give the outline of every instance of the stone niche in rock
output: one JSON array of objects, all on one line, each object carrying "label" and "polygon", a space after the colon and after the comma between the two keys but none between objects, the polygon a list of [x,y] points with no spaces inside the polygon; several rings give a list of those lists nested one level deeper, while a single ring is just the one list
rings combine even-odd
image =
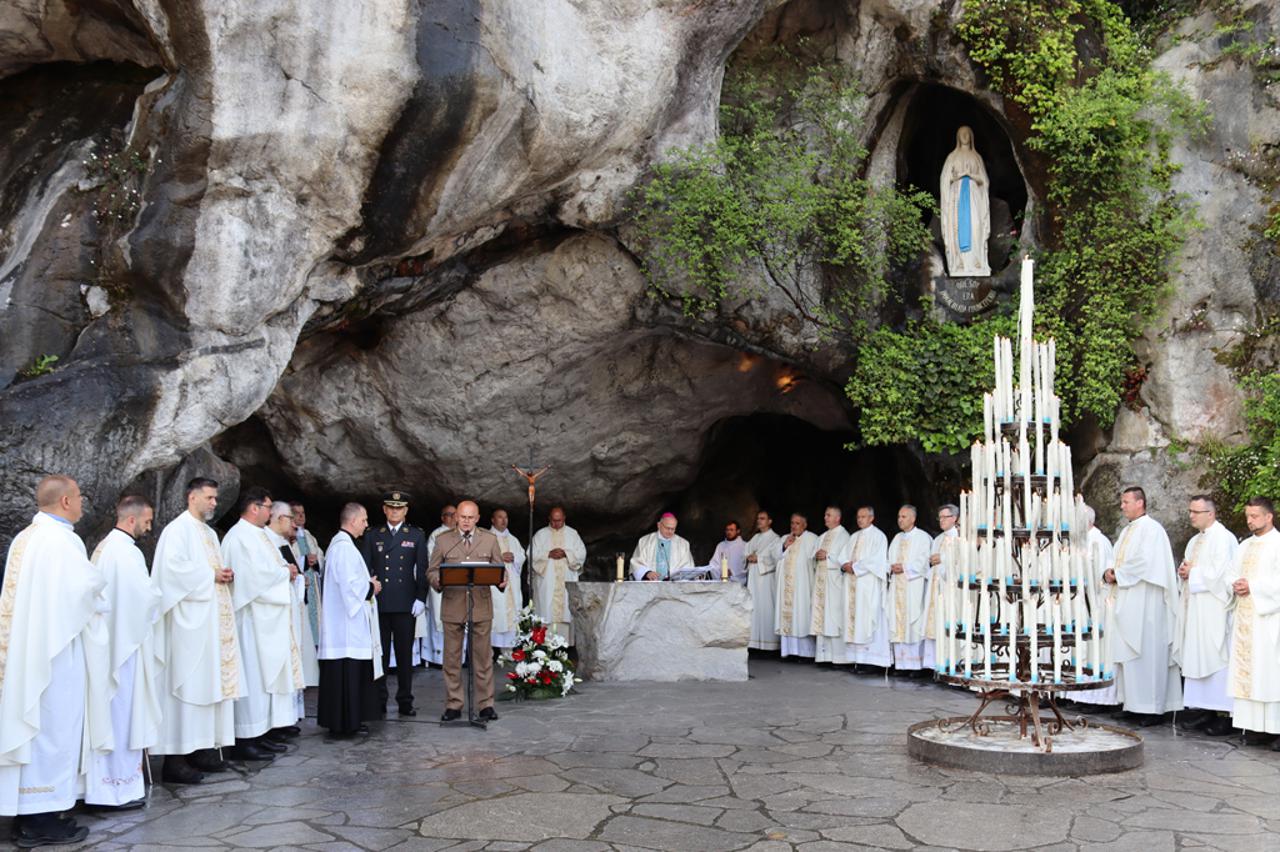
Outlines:
[{"label": "stone niche in rock", "polygon": [[1019,245],[1025,248],[1032,234],[1024,233],[1023,222],[1029,206],[1028,189],[1006,127],[993,111],[967,92],[937,84],[910,84],[899,97],[897,113],[901,122],[896,151],[896,170],[900,184],[926,190],[937,201],[940,197],[940,176],[947,157],[956,146],[957,130],[964,125],[973,129],[974,148],[982,158],[989,178],[990,230],[987,249],[992,276],[981,278],[956,278],[947,274],[940,217],[931,214],[929,224],[933,239],[926,262],[921,265],[923,292],[932,294],[938,307],[957,320],[971,318],[992,310],[1002,298],[1011,292],[1018,275],[1014,256]]}]

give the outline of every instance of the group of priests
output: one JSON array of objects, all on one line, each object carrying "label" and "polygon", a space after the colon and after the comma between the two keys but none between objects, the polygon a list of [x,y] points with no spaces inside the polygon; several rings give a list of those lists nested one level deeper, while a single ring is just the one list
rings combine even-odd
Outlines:
[{"label": "group of priests", "polygon": [[[1095,512],[1086,506],[1088,560],[1101,596],[1095,619],[1109,635],[1115,663],[1115,684],[1107,688],[1071,692],[1069,700],[1115,709],[1123,719],[1142,726],[1160,723],[1169,712],[1186,709],[1177,722],[1218,737],[1243,729],[1247,741],[1280,746],[1280,620],[1280,535],[1274,528],[1274,507],[1268,498],[1251,499],[1245,507],[1246,537],[1241,541],[1219,521],[1213,498],[1199,494],[1189,499],[1188,516],[1195,533],[1177,563],[1164,527],[1148,514],[1144,489],[1130,486],[1121,493],[1118,506],[1126,522],[1113,544],[1094,524]],[[872,506],[857,508],[855,529],[845,528],[841,507],[826,507],[821,532],[811,531],[803,513],[791,514],[787,535],[776,534],[769,512],[758,512],[753,537],[744,541],[736,523],[730,522],[706,569],[749,587],[754,610],[748,647],[821,663],[914,676],[929,676],[936,667],[933,608],[938,600],[937,576],[947,539],[958,535],[959,508],[947,503],[937,513],[938,535],[921,530],[915,506],[900,507],[892,542],[876,525]],[[698,573],[688,542],[676,534],[677,518],[664,512],[655,531],[641,538],[631,559],[631,579],[641,581],[665,580]]]}]

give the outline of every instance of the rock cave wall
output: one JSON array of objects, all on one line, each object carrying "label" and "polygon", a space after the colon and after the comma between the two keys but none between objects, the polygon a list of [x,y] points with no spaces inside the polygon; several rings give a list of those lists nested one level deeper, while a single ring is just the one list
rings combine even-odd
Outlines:
[{"label": "rock cave wall", "polygon": [[[930,507],[953,495],[961,473],[953,460],[921,458],[905,447],[840,456],[854,419],[840,390],[854,351],[819,340],[772,297],[724,305],[716,318],[697,322],[647,293],[624,222],[627,191],[668,148],[712,138],[725,59],[802,38],[854,68],[866,91],[871,176],[896,181],[929,158],[912,99],[975,100],[1011,147],[999,164],[1012,186],[1025,164],[1001,103],[969,62],[952,31],[958,3],[891,0],[617,3],[605,8],[460,0],[262,0],[101,0],[77,5],[19,0],[0,25],[0,313],[0,542],[26,523],[33,481],[49,470],[76,475],[90,499],[83,533],[103,530],[112,501],[127,488],[153,495],[166,518],[180,508],[180,483],[197,471],[222,479],[227,503],[243,478],[305,495],[328,512],[348,496],[372,501],[384,486],[407,487],[420,496],[414,517],[430,527],[435,505],[462,493],[518,507],[524,491],[506,466],[534,451],[557,466],[540,487],[540,501],[566,503],[590,540],[606,552],[648,528],[661,507],[678,507],[699,545],[715,541],[722,518],[768,502],[804,502],[781,475],[791,442],[826,476],[806,493],[814,524],[826,499],[875,503],[882,513],[906,498]],[[1203,354],[1247,334],[1259,296],[1275,297],[1275,255],[1243,235],[1266,212],[1265,194],[1230,164],[1231,153],[1277,137],[1274,88],[1260,91],[1242,64],[1223,59],[1203,20],[1189,20],[1159,60],[1222,116],[1207,139],[1179,141],[1180,187],[1198,201],[1206,227],[1188,242],[1167,320],[1151,328],[1138,349],[1151,368],[1142,413],[1122,412],[1114,431],[1086,436],[1084,486],[1104,510],[1118,481],[1157,483],[1154,507],[1162,521],[1180,520],[1180,499],[1196,475],[1159,459],[1169,440],[1240,435],[1240,399],[1227,371]],[[135,154],[143,165],[107,179],[84,164],[89,152]],[[1032,173],[1020,203],[1026,212],[1020,240],[1034,245],[1043,188]],[[100,215],[104,192],[136,189],[137,209],[116,220]],[[1280,10],[1249,2],[1261,27],[1280,33]],[[58,355],[52,373],[22,376],[43,355]],[[927,267],[911,286],[930,287]]]}]

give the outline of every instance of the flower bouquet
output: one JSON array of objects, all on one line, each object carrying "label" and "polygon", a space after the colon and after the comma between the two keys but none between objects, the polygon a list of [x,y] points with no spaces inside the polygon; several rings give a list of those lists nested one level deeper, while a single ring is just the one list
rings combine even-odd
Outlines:
[{"label": "flower bouquet", "polygon": [[513,666],[514,670],[507,673],[506,691],[517,699],[557,698],[568,694],[579,679],[575,678],[567,650],[568,643],[563,637],[548,632],[547,622],[535,614],[530,603],[521,611],[517,634],[516,646],[503,656],[502,661]]}]

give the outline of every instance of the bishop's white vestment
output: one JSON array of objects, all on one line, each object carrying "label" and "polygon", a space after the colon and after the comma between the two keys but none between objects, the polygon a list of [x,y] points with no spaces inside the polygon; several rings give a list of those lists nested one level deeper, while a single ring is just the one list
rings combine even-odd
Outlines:
[{"label": "bishop's white vestment", "polygon": [[643,536],[638,542],[631,559],[632,580],[642,580],[649,571],[657,571],[659,580],[667,580],[676,572],[695,567],[689,543],[677,534],[668,539],[662,537],[656,531]]}]

